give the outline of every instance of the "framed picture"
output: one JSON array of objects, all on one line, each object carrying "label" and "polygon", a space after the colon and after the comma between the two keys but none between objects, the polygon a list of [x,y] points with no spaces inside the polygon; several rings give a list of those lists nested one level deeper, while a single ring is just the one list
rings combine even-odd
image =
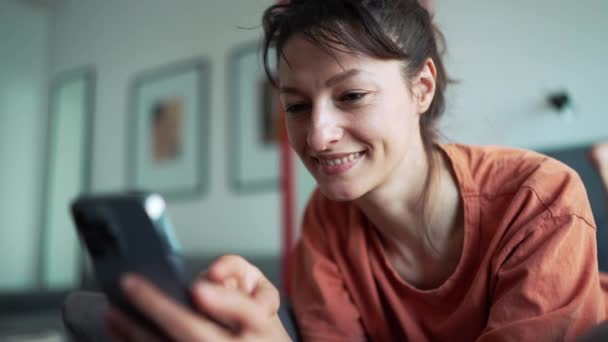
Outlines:
[{"label": "framed picture", "polygon": [[[228,89],[228,98],[229,120],[227,136],[229,149],[228,169],[231,188],[238,192],[272,191],[278,189],[279,171],[279,139],[280,125],[277,94],[272,84],[268,79],[263,69],[259,42],[250,42],[234,50],[229,59],[228,72],[229,76]],[[274,54],[270,53],[271,65],[274,65]]]},{"label": "framed picture", "polygon": [[130,189],[158,192],[169,199],[200,196],[205,192],[208,186],[209,124],[209,104],[208,85],[210,81],[210,71],[208,62],[203,59],[193,59],[141,73],[135,77],[131,84],[128,127],[127,182]]},{"label": "framed picture", "polygon": [[96,76],[95,70],[91,65],[59,73],[53,79],[50,86],[48,119],[45,149],[44,176],[42,191],[41,215],[38,268],[39,272],[39,287],[55,290],[70,289],[78,284],[84,265],[76,231],[71,217],[67,209],[73,199],[79,195],[90,191],[92,183],[91,178],[93,146]]}]

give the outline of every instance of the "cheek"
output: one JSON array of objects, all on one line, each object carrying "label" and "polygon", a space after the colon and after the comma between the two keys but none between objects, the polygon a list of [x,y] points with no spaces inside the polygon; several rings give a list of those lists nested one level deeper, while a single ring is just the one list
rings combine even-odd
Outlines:
[{"label": "cheek", "polygon": [[304,150],[306,146],[307,134],[307,127],[301,123],[294,120],[286,119],[285,123],[289,142],[292,147],[296,152],[300,153]]},{"label": "cheek", "polygon": [[374,111],[361,116],[356,117],[356,119],[351,121],[349,130],[355,139],[374,145],[379,143],[392,133],[390,132],[396,129],[395,125],[400,125],[391,117],[391,113],[384,108],[376,108]]},{"label": "cheek", "polygon": [[388,152],[388,150],[399,149],[412,143],[411,139],[417,135],[418,121],[416,115],[405,110],[398,110],[384,106],[383,108],[379,108],[369,115],[352,122],[352,128],[350,131],[354,138],[371,145],[374,150]]}]

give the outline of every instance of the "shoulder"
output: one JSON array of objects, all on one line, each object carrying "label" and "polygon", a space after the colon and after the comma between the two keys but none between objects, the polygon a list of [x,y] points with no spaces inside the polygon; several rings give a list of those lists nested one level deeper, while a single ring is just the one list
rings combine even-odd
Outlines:
[{"label": "shoulder", "polygon": [[453,145],[442,146],[450,158],[455,169],[468,185],[468,190],[470,194],[490,200],[501,198],[508,199],[511,203],[510,207],[517,206],[537,206],[539,210],[546,211],[550,217],[556,217],[572,215],[582,219],[591,226],[595,226],[585,187],[577,172],[563,163],[551,157],[529,150],[496,146]]},{"label": "shoulder", "polygon": [[[520,149],[496,146],[479,146],[471,145],[452,144],[442,146],[448,155],[456,172],[461,174],[469,184],[467,184],[470,191],[483,195],[490,196],[513,191],[520,187],[528,178],[541,168],[547,166],[548,157],[532,151]],[[564,165],[559,165],[559,169],[565,171],[569,169]]]}]

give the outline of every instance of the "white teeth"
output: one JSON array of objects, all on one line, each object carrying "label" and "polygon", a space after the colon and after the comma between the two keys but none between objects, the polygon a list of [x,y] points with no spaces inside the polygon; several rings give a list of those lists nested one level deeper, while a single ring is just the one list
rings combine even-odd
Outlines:
[{"label": "white teeth", "polygon": [[341,158],[331,159],[330,160],[324,159],[319,159],[319,162],[324,165],[332,166],[341,165],[353,161],[361,156],[361,152],[355,152],[357,153],[352,153],[347,156]]}]

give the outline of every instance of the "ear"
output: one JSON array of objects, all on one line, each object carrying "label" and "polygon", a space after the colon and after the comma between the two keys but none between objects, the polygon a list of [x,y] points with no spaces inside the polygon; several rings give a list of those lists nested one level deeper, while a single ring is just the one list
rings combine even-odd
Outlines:
[{"label": "ear", "polygon": [[415,100],[417,101],[418,114],[425,113],[429,108],[435,95],[436,85],[436,79],[437,71],[434,63],[432,59],[428,58],[421,70],[415,78],[414,89]]},{"label": "ear", "polygon": [[434,13],[434,0],[419,0],[419,2],[421,5],[421,6],[425,8],[431,17],[433,17]]}]

